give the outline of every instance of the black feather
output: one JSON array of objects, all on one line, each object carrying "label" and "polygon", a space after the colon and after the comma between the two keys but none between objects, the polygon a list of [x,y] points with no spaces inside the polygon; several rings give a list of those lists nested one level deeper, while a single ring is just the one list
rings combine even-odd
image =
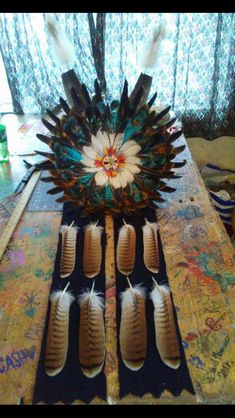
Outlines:
[{"label": "black feather", "polygon": [[134,115],[137,110],[138,106],[139,106],[144,93],[144,90],[142,86],[138,89],[138,90],[135,97],[134,98],[134,99],[132,103],[132,104],[133,113]]},{"label": "black feather", "polygon": [[167,141],[167,143],[171,144],[172,143],[176,140],[182,135],[183,131],[181,130],[176,132],[175,132],[171,134]]},{"label": "black feather", "polygon": [[152,97],[148,103],[148,106],[151,107],[155,101],[157,96],[157,92],[155,92],[155,93]]},{"label": "black feather", "polygon": [[103,101],[101,89],[97,79],[96,78],[94,82],[95,98],[95,102],[97,103],[101,101]]},{"label": "black feather", "polygon": [[41,120],[45,127],[53,134],[57,133],[56,132],[56,127],[46,120],[47,119],[42,118]]},{"label": "black feather", "polygon": [[88,92],[85,84],[82,84],[82,93],[86,106],[91,106],[92,103],[91,100],[90,96]]},{"label": "black feather", "polygon": [[84,110],[84,104],[82,100],[77,94],[75,89],[74,86],[73,86],[70,91],[71,95],[73,101],[75,106],[80,113]]},{"label": "black feather", "polygon": [[48,136],[46,136],[42,134],[36,134],[36,136],[39,140],[48,145],[51,140],[52,139]]},{"label": "black feather", "polygon": [[60,119],[52,112],[48,109],[46,109],[47,113],[52,120],[57,124],[60,124]]},{"label": "black feather", "polygon": [[174,124],[177,119],[176,117],[174,118],[171,119],[171,120],[164,124],[165,128],[168,128]]},{"label": "black feather", "polygon": [[56,178],[58,177],[49,176],[51,177],[41,177],[40,180],[41,181],[46,183],[53,182],[57,180],[61,180],[61,178]]},{"label": "black feather", "polygon": [[180,153],[185,150],[186,146],[185,145],[181,145],[183,146],[175,147],[173,151],[174,155],[178,155]]},{"label": "black feather", "polygon": [[160,120],[170,111],[171,107],[172,106],[168,106],[167,108],[162,111],[157,115],[155,119],[155,123],[156,123]]},{"label": "black feather", "polygon": [[70,113],[70,108],[66,101],[61,97],[60,98],[60,103],[62,108],[67,115],[71,114]]},{"label": "black feather", "polygon": [[48,194],[52,195],[60,193],[63,191],[60,187],[55,187],[47,191]]},{"label": "black feather", "polygon": [[173,165],[174,163],[173,168],[180,168],[184,166],[185,165],[187,161],[185,160],[182,162],[177,162],[173,163]]},{"label": "black feather", "polygon": [[51,161],[55,161],[55,159],[54,154],[40,151],[35,150],[36,153],[50,160]]}]

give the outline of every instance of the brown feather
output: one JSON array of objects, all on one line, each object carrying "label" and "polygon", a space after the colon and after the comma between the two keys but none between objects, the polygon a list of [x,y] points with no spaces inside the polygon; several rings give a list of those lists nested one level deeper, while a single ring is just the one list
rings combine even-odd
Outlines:
[{"label": "brown feather", "polygon": [[154,273],[158,273],[159,271],[159,260],[158,241],[157,232],[158,228],[157,223],[151,223],[146,220],[146,224],[142,227],[143,231],[143,235],[144,255],[144,262],[147,269]]},{"label": "brown feather", "polygon": [[83,258],[83,268],[85,276],[89,278],[92,278],[99,274],[101,266],[102,259],[102,255],[101,236],[103,229],[101,226],[96,226],[96,224],[91,224],[85,227],[84,243]]},{"label": "brown feather", "polygon": [[123,274],[127,276],[131,274],[133,270],[135,261],[136,243],[136,235],[135,230],[133,226],[125,223],[121,228],[119,232],[117,247],[117,266],[119,271]]},{"label": "brown feather", "polygon": [[179,344],[176,332],[176,328],[174,319],[172,302],[169,288],[164,285],[158,286],[156,283],[150,295],[154,305],[154,311],[155,333],[156,343],[157,349],[162,360],[167,366],[171,368],[176,369],[180,366],[180,355]]},{"label": "brown feather", "polygon": [[85,292],[79,297],[80,312],[79,335],[79,359],[82,371],[85,376],[91,378],[96,376],[102,369],[104,363],[105,353],[105,332],[103,312],[103,302],[99,294],[92,289],[91,291]]},{"label": "brown feather", "polygon": [[58,374],[63,368],[65,364],[67,356],[68,346],[69,318],[69,311],[71,303],[74,301],[74,297],[68,292],[56,291],[52,293],[51,298],[50,316],[49,321],[47,339],[46,345],[45,364],[45,371],[48,376],[54,376]]},{"label": "brown feather", "polygon": [[66,278],[71,275],[74,269],[76,261],[76,248],[77,232],[78,228],[76,227],[69,226],[65,225],[63,225],[60,230],[60,231],[62,235],[61,258],[60,263],[60,277],[62,278]]},{"label": "brown feather", "polygon": [[122,301],[121,305],[122,309],[121,315],[120,334],[120,348],[123,362],[130,370],[139,370],[144,364],[146,355],[147,337],[146,321],[145,302],[145,297],[144,290],[139,284],[124,291],[121,296]]}]

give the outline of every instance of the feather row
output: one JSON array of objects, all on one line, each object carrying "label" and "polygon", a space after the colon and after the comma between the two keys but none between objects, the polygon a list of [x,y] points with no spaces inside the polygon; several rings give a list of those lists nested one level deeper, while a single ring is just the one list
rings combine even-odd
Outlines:
[{"label": "feather row", "polygon": [[83,267],[84,273],[87,278],[92,278],[98,275],[100,271],[102,259],[102,253],[101,238],[103,227],[99,226],[95,224],[90,224],[85,227],[84,243],[83,256]]},{"label": "feather row", "polygon": [[61,255],[60,264],[60,277],[62,278],[66,278],[71,275],[74,270],[76,261],[76,246],[77,234],[78,228],[76,227],[64,225],[60,227],[60,231],[62,235]]},{"label": "feather row", "polygon": [[135,230],[133,226],[125,223],[121,228],[119,232],[117,247],[117,266],[119,271],[123,274],[127,276],[131,274],[133,270],[135,261],[136,243],[136,235]]},{"label": "feather row", "polygon": [[51,295],[50,299],[51,301],[50,314],[46,346],[45,363],[45,371],[48,376],[54,376],[60,373],[64,366],[66,361],[68,348],[69,319],[69,312],[71,304],[74,300],[74,298],[70,292],[66,291],[54,291]]},{"label": "feather row", "polygon": [[82,293],[78,299],[78,302],[80,306],[79,340],[79,359],[82,371],[85,376],[91,379],[101,372],[104,363],[105,355],[105,331],[103,311],[104,307],[102,297],[96,292],[92,290]]},{"label": "feather row", "polygon": [[154,306],[154,312],[155,334],[156,346],[162,361],[170,368],[177,369],[180,365],[180,355],[179,344],[177,336],[175,323],[174,319],[172,302],[169,288],[165,285],[159,286],[155,281],[155,285],[150,295],[152,301]]},{"label": "feather row", "polygon": [[126,367],[134,371],[139,370],[144,364],[146,355],[147,339],[146,317],[145,306],[145,293],[144,288],[140,285],[131,286],[121,294],[121,308],[120,341],[120,347],[122,359]]},{"label": "feather row", "polygon": [[157,233],[158,227],[157,223],[151,223],[146,220],[146,224],[142,227],[143,231],[143,235],[144,255],[144,263],[147,269],[154,273],[158,273],[159,271],[159,267],[160,263],[159,261],[158,240]]}]

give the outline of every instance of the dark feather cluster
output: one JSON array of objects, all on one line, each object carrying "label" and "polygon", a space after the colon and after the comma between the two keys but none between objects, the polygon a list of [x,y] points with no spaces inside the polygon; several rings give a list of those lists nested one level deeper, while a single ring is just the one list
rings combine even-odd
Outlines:
[{"label": "dark feather cluster", "polygon": [[[147,102],[143,102],[144,90],[141,85],[132,99],[128,94],[128,83],[125,81],[120,100],[115,100],[110,103],[105,101],[97,79],[94,85],[94,94],[91,98],[85,85],[83,84],[79,95],[73,87],[70,93],[74,104],[71,108],[64,99],[60,97],[60,103],[63,114],[59,117],[49,110],[46,111],[51,121],[43,117],[42,122],[50,132],[50,136],[38,134],[38,138],[50,147],[51,153],[36,152],[49,160],[47,167],[51,175],[41,180],[54,183],[55,187],[48,192],[52,194],[63,192],[63,196],[56,200],[60,202],[71,201],[75,206],[83,208],[83,216],[95,212],[101,215],[108,211],[114,215],[121,212],[127,215],[138,212],[145,207],[155,208],[158,202],[163,202],[161,191],[168,194],[176,190],[168,186],[164,179],[180,178],[172,170],[183,166],[186,161],[180,162],[173,162],[176,155],[183,151],[184,146],[174,147],[173,142],[183,134],[181,130],[171,134],[168,128],[175,123],[175,118],[163,122],[164,116],[169,113],[170,106],[158,113],[152,107],[156,98],[157,93]],[[139,172],[134,175],[134,180],[123,187],[114,188],[109,180],[103,185],[97,184],[95,180],[95,170],[85,170],[83,162],[83,146],[90,147],[92,143],[92,138],[96,136],[98,131],[107,135],[114,134],[122,134],[122,142],[133,141],[141,147],[141,151],[137,155],[140,162],[138,166]]]}]

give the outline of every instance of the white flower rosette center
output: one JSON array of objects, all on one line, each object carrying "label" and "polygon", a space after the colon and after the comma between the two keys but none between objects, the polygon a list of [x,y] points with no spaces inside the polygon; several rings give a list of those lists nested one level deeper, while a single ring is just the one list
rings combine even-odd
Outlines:
[{"label": "white flower rosette center", "polygon": [[113,188],[117,189],[121,187],[124,188],[130,183],[134,182],[134,174],[138,174],[140,171],[139,165],[141,164],[141,159],[136,155],[141,151],[141,147],[134,140],[126,141],[124,144],[122,140],[124,134],[109,134],[106,132],[102,132],[99,130],[95,136],[92,136],[90,146],[83,146],[83,154],[81,162],[84,166],[84,171],[88,173],[94,173],[94,177],[95,181],[98,186],[104,186],[110,184]]}]

